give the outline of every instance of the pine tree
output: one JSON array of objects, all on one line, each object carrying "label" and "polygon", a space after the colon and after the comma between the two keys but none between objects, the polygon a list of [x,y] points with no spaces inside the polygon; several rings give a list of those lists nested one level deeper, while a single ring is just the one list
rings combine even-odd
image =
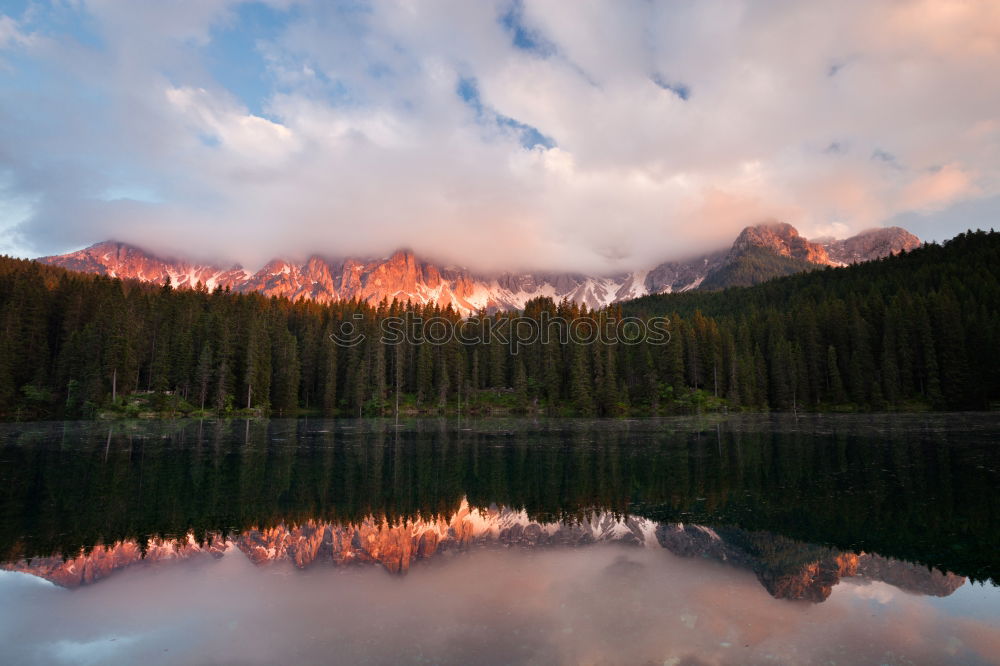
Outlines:
[{"label": "pine tree", "polygon": [[272,407],[282,413],[294,413],[298,407],[299,402],[298,397],[300,370],[297,339],[288,331],[277,336],[274,343],[273,355],[275,360],[273,364],[272,393],[273,397],[271,401]]},{"label": "pine tree", "polygon": [[897,356],[898,342],[896,332],[896,323],[892,317],[887,317],[883,329],[881,356],[881,367],[882,393],[886,401],[892,405],[899,401],[901,392],[898,361]]},{"label": "pine tree", "polygon": [[594,407],[591,386],[592,376],[588,361],[589,355],[584,345],[572,344],[571,391],[574,406],[580,415],[591,415],[594,411]]},{"label": "pine tree", "polygon": [[209,342],[204,342],[199,358],[197,372],[198,397],[200,408],[204,410],[209,391],[210,384],[212,377],[213,363],[212,350]]},{"label": "pine tree", "polygon": [[515,402],[519,408],[524,409],[528,403],[528,386],[527,373],[523,359],[518,359],[515,365],[514,392],[515,396]]},{"label": "pine tree", "polygon": [[830,401],[836,404],[842,404],[846,402],[846,396],[842,380],[836,348],[831,344],[827,350],[827,376],[828,380],[827,389],[827,394]]},{"label": "pine tree", "polygon": [[335,413],[338,402],[338,357],[337,353],[338,349],[332,339],[334,329],[332,324],[327,324],[323,338],[323,371],[321,376],[322,388],[322,408],[324,414],[331,415]]},{"label": "pine tree", "polygon": [[433,393],[433,351],[431,345],[426,343],[422,343],[417,345],[416,356],[416,368],[417,402],[421,404],[428,400]]}]

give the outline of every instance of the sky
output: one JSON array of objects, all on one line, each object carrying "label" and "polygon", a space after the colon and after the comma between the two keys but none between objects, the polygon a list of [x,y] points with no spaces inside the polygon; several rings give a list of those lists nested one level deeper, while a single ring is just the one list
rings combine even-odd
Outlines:
[{"label": "sky", "polygon": [[113,238],[164,255],[258,266],[272,258],[381,256],[406,247],[429,259],[487,270],[539,269],[608,272],[636,269],[728,245],[743,226],[772,218],[794,224],[806,237],[844,236],[872,227],[900,224],[927,240],[944,240],[968,228],[999,226],[1000,190],[1000,3],[980,0],[755,0],[597,1],[509,0],[398,0],[333,2],[318,0],[0,0],[0,252],[21,256],[61,253]]}]

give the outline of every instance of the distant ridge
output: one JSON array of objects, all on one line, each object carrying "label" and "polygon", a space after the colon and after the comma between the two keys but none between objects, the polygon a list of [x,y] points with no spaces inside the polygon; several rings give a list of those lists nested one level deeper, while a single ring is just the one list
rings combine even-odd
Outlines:
[{"label": "distant ridge", "polygon": [[573,301],[593,308],[646,295],[750,285],[821,266],[835,266],[872,260],[920,247],[921,239],[898,227],[870,230],[844,240],[807,241],[790,223],[771,222],[745,228],[730,247],[682,261],[665,262],[646,270],[607,276],[592,276],[570,273],[504,273],[496,275],[478,274],[463,268],[441,267],[420,259],[411,251],[401,249],[387,258],[330,260],[314,255],[301,265],[278,257],[253,274],[239,266],[224,267],[163,258],[132,245],[108,240],[72,253],[38,258],[40,262],[73,270],[158,283],[169,281],[177,288],[194,288],[199,282],[210,290],[221,288],[324,303],[356,299],[374,304],[386,299],[450,307],[462,313],[519,309],[530,299],[541,296]]}]

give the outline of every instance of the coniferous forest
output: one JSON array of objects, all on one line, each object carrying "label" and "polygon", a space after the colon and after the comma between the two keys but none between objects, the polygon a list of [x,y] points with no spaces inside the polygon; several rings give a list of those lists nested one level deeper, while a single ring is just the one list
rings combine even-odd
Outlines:
[{"label": "coniferous forest", "polygon": [[[465,324],[464,331],[494,327],[505,318],[524,316],[558,327],[583,319],[601,327],[624,316],[668,317],[669,344],[561,343],[558,335],[515,347],[499,336],[482,336],[474,343],[453,338],[444,344],[426,342],[427,330],[400,344],[383,343],[381,321],[390,316],[425,322],[462,320],[453,309],[394,302],[375,305],[353,302],[322,304],[203,289],[186,290],[71,272],[24,260],[0,258],[0,414],[5,419],[56,418],[187,413],[372,416],[399,413],[531,413],[593,415],[657,414],[704,409],[853,410],[912,409],[988,409],[1000,401],[1000,232],[967,232],[942,245],[931,244],[909,253],[851,267],[811,271],[746,288],[651,296],[597,310],[540,297],[528,303],[523,313],[480,313]],[[332,342],[347,320],[365,335],[363,343],[347,346]]]}]

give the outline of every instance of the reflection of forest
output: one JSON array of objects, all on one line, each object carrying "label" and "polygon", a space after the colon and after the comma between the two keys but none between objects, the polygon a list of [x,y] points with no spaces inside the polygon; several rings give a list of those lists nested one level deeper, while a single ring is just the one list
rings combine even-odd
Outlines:
[{"label": "reflection of forest", "polygon": [[[800,432],[770,423],[676,428],[654,422],[521,421],[472,423],[467,431],[441,420],[415,421],[397,429],[390,423],[355,424],[325,421],[217,422],[174,422],[134,426],[87,424],[7,426],[0,436],[0,552],[4,561],[76,553],[102,543],[133,541],[138,553],[156,543],[192,533],[196,542],[208,543],[284,525],[355,525],[382,516],[388,525],[455,519],[466,497],[471,507],[507,506],[535,523],[582,522],[601,512],[644,517],[666,526],[677,523],[710,525],[728,546],[744,552],[768,589],[782,597],[779,584],[769,585],[770,572],[817,562],[813,579],[846,574],[854,565],[844,560],[835,566],[829,558],[861,551],[931,566],[979,580],[998,580],[995,553],[1000,552],[1000,501],[996,493],[999,467],[989,433],[976,435],[976,428],[886,427],[877,436],[851,420],[825,416]],[[858,572],[877,565],[858,561]]]}]

